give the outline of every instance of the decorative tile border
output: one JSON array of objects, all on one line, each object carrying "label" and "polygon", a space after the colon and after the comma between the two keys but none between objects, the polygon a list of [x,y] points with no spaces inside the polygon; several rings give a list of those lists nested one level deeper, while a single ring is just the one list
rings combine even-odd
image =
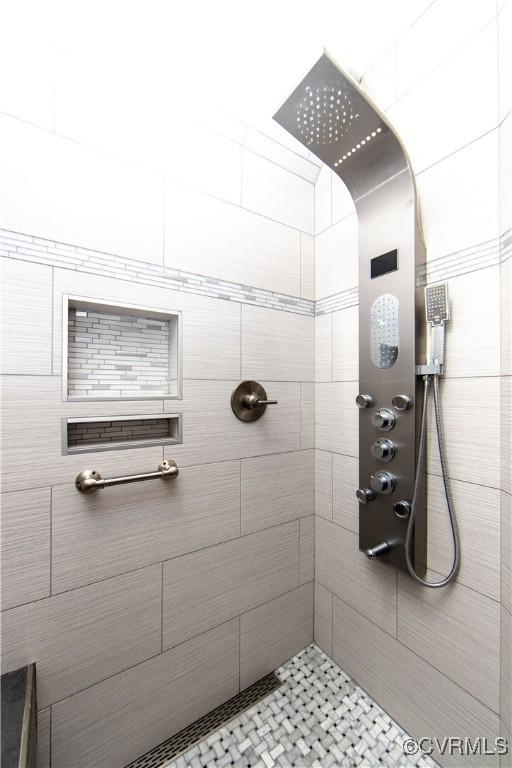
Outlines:
[{"label": "decorative tile border", "polygon": [[[4,230],[0,230],[0,256],[39,263],[61,268],[90,273],[214,298],[259,306],[308,316],[323,315],[358,305],[358,287],[353,287],[316,301],[309,300],[250,286],[186,272],[163,266],[126,258]],[[422,285],[452,278],[504,262],[512,256],[512,230],[508,230],[499,237],[459,251],[428,261],[418,276],[418,284]]]},{"label": "decorative tile border", "polygon": [[0,256],[43,264],[60,268],[106,276],[117,279],[146,284],[178,291],[300,314],[314,316],[314,302],[304,299],[241,284],[186,272],[159,265],[113,255],[5,230],[0,230]]}]

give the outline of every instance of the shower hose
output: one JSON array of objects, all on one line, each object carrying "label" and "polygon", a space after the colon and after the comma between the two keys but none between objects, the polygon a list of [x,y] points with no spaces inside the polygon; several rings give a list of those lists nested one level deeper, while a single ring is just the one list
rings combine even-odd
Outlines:
[{"label": "shower hose", "polygon": [[[460,541],[458,527],[448,478],[447,465],[442,427],[439,385],[439,376],[435,374],[424,375],[424,389],[418,457],[417,470],[411,507],[405,541],[405,549],[406,561],[409,573],[416,581],[429,588],[438,588],[448,585],[456,576],[460,567]],[[437,436],[444,489],[448,510],[453,542],[453,563],[450,571],[446,577],[438,581],[430,582],[422,578],[416,573],[411,558],[411,542],[420,490],[422,482],[426,448],[426,423],[428,399],[431,380],[433,378],[434,408]]]}]

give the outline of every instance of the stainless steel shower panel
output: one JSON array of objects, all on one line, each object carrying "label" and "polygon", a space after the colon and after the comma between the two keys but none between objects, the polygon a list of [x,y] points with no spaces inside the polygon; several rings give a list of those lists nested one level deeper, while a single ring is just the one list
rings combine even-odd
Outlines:
[{"label": "stainless steel shower panel", "polygon": [[[421,289],[417,288],[418,276],[426,258],[419,226],[414,180],[406,154],[398,138],[382,113],[359,88],[358,84],[324,53],[276,114],[275,119],[341,177],[354,199],[359,223],[359,422],[359,548],[368,555],[406,570],[404,547],[408,516],[403,513],[413,495],[416,461],[419,392],[416,371],[425,343],[424,333],[425,323]],[[417,571],[422,572],[426,561],[426,525],[424,497],[417,510],[412,553]],[[388,462],[382,464],[382,447]],[[374,444],[383,438],[390,443],[385,443]]]}]

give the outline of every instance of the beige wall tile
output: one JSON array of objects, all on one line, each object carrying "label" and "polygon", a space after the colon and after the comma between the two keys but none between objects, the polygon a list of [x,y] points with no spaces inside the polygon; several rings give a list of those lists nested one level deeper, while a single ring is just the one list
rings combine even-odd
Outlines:
[{"label": "beige wall tile", "polygon": [[239,536],[240,528],[240,467],[237,461],[193,467],[183,467],[177,479],[109,488],[92,495],[78,494],[73,485],[55,487],[53,491],[53,540],[52,585],[54,593],[176,556]]},{"label": "beige wall tile", "polygon": [[1,373],[51,375],[52,301],[52,269],[46,266],[8,259],[1,259],[0,265],[1,279]]},{"label": "beige wall tile", "polygon": [[245,134],[244,146],[248,149],[257,154],[294,173],[310,182],[314,183],[318,175],[318,168],[315,164],[288,148],[270,138],[263,133],[249,126]]},{"label": "beige wall tile", "polygon": [[[434,259],[494,238],[498,235],[498,151],[497,132],[494,131],[417,175],[416,179],[422,214],[422,223],[427,249],[427,259]],[[474,184],[474,178],[479,178],[479,184]]]},{"label": "beige wall tile", "polygon": [[333,172],[332,177],[332,221],[335,223],[346,217],[355,213],[355,205],[352,197],[348,189],[342,180],[337,174]]},{"label": "beige wall tile", "polygon": [[358,285],[358,227],[357,218],[355,214],[343,219],[320,234],[315,239],[315,292],[317,300],[354,287]]},{"label": "beige wall tile", "polygon": [[[486,736],[492,742],[498,733],[498,716],[418,656],[349,606],[335,597],[334,602],[334,638],[333,657],[349,675],[415,738],[434,733],[439,738],[456,734]],[[478,768],[488,765],[497,766],[496,758],[484,758],[480,755],[473,758],[467,757],[464,764]],[[446,756],[441,759],[443,765],[460,768],[461,764],[460,754],[450,758]],[[433,754],[436,760],[440,759],[439,754]]]},{"label": "beige wall tile", "polygon": [[[416,171],[422,170],[478,138],[496,126],[498,122],[497,102],[496,25],[492,22],[459,49],[456,53],[435,69],[387,110],[387,114],[403,139]],[[457,83],[457,108],[449,125],[438,119],[439,115],[453,108],[453,83]],[[486,86],[477,103],[474,97],[473,82],[481,77]],[[494,14],[486,3],[481,3],[483,12],[480,22],[485,24],[484,15],[490,22]],[[421,56],[416,50],[415,58],[425,62],[427,66],[431,66],[431,57]],[[404,61],[399,61],[399,72],[401,77],[404,70]],[[397,48],[398,56],[404,50],[399,41]],[[449,37],[452,44],[455,37],[450,31]],[[448,22],[447,31],[456,26]],[[427,34],[424,41],[432,38]],[[436,30],[443,27],[436,24]],[[441,38],[441,47],[445,41]]]},{"label": "beige wall tile", "polygon": [[265,289],[298,296],[300,292],[300,279],[301,235],[297,230],[237,206],[167,181],[166,188],[165,221],[165,264],[170,267]]},{"label": "beige wall tile", "polygon": [[298,586],[299,582],[299,522],[295,521],[168,561],[164,565],[163,634],[165,648],[171,647],[181,642]]},{"label": "beige wall tile", "polygon": [[279,167],[265,159],[249,151],[244,151],[243,155],[242,176],[242,207],[259,213],[313,235],[314,228],[314,185],[294,174]]},{"label": "beige wall tile", "polygon": [[[40,487],[42,477],[46,486],[67,482],[74,489],[74,478],[91,462],[80,455],[61,456],[61,417],[66,416],[114,415],[156,413],[162,411],[162,404],[157,401],[139,402],[134,401],[98,402],[93,404],[61,402],[60,379],[56,376],[4,376],[2,384],[2,424],[4,444],[9,446],[2,456],[2,485],[5,492],[14,490]],[[94,463],[105,477],[155,470],[162,457],[162,447],[157,447],[105,452],[94,459]],[[28,465],[31,469],[29,474],[26,469]]]},{"label": "beige wall tile", "polygon": [[315,581],[314,600],[314,640],[325,653],[332,656],[332,593],[324,587],[317,581]]},{"label": "beige wall tile", "polygon": [[188,296],[182,302],[183,322],[183,377],[190,379],[232,379],[240,376],[241,325],[241,309],[239,304],[198,296]]},{"label": "beige wall tile", "polygon": [[501,523],[501,602],[508,612],[512,614],[512,497],[508,494],[502,491],[500,495]]},{"label": "beige wall tile", "polygon": [[396,630],[396,574],[395,569],[377,562],[371,562],[359,551],[357,535],[321,518],[317,517],[315,531],[315,576],[320,584],[343,599],[389,633],[395,636]]},{"label": "beige wall tile", "polygon": [[512,495],[512,377],[502,377],[500,382],[501,388],[500,394],[501,406],[501,488]]},{"label": "beige wall tile", "polygon": [[359,461],[353,457],[333,453],[333,521],[355,533],[359,533],[359,504],[356,497],[356,491],[359,486]]},{"label": "beige wall tile", "polygon": [[[482,269],[449,280],[449,295],[451,315],[446,331],[445,362],[444,375],[448,377],[479,376],[495,376],[500,374],[500,307],[497,298],[500,292],[499,266]],[[476,311],[477,306],[484,311]]]},{"label": "beige wall tile", "polygon": [[365,73],[362,82],[364,89],[381,109],[385,110],[396,100],[397,94],[396,45],[392,45],[375,61]]},{"label": "beige wall tile", "polygon": [[120,768],[236,694],[239,688],[238,642],[239,636],[238,618],[94,686],[54,706],[52,713],[52,768],[89,768],[93,765],[107,765],[111,768]]},{"label": "beige wall tile", "polygon": [[[499,601],[500,592],[500,566],[499,562],[500,540],[500,530],[499,491],[495,489],[452,480],[450,484],[460,533],[462,556],[458,582]],[[453,550],[452,537],[442,479],[437,476],[428,475],[428,566],[439,574],[448,574],[453,560]]]},{"label": "beige wall tile", "polygon": [[[256,422],[246,423],[237,419],[230,408],[230,396],[240,380],[220,382],[214,381],[185,381],[184,398],[178,405],[172,401],[165,401],[165,411],[170,412],[178,410],[183,412],[184,443],[173,447],[172,456],[180,466],[241,458],[260,454],[279,453],[301,449],[301,409],[304,416],[308,413],[301,405],[301,384],[295,383],[260,381],[270,398],[278,400],[278,405],[268,407],[263,417]],[[313,424],[313,413],[308,418]]]},{"label": "beige wall tile", "polygon": [[2,138],[0,145],[4,151],[0,159],[4,194],[3,209],[3,226],[8,229],[48,238],[154,263],[163,263],[163,181],[161,177],[105,154],[3,115],[0,127]]},{"label": "beige wall tile", "polygon": [[501,610],[501,637],[500,648],[501,668],[500,691],[500,715],[507,728],[512,729],[512,616],[502,605]]},{"label": "beige wall tile", "polygon": [[309,515],[314,511],[314,454],[312,450],[258,457],[241,460],[241,531],[243,535],[275,525]]},{"label": "beige wall tile", "polygon": [[312,642],[313,636],[313,583],[311,582],[254,609],[240,616],[240,686],[242,690],[272,671]]},{"label": "beige wall tile", "polygon": [[505,3],[500,11],[498,18],[498,54],[499,52],[498,67],[499,105],[499,115],[501,120],[512,110],[512,99],[510,93],[512,89],[512,64],[511,45],[512,41],[511,37],[512,15],[511,6]]},{"label": "beige wall tile", "polygon": [[[512,376],[512,259],[508,259],[500,265],[500,275],[501,323],[500,336],[501,342],[500,346],[501,368],[500,372],[502,376]],[[512,114],[509,120],[512,127]]]},{"label": "beige wall tile", "polygon": [[332,314],[332,329],[333,381],[359,381],[359,306],[354,306]]},{"label": "beige wall tile", "polygon": [[333,513],[333,489],[332,485],[333,479],[333,454],[323,451],[315,450],[315,514],[330,520]]},{"label": "beige wall tile", "polygon": [[249,305],[242,305],[242,378],[257,380],[264,379],[278,381],[314,381],[314,321],[312,317]]},{"label": "beige wall tile", "polygon": [[459,584],[443,590],[429,590],[413,583],[408,576],[400,574],[398,598],[398,639],[408,647],[484,704],[495,711],[499,712],[499,603]]},{"label": "beige wall tile", "polygon": [[161,651],[161,564],[144,569],[80,589],[74,590],[4,612],[2,627],[2,664],[5,671],[16,669],[35,661],[37,669],[37,692],[38,708],[44,708],[154,655]]},{"label": "beige wall tile", "polygon": [[301,398],[301,449],[314,448],[315,442],[315,385],[312,383],[304,382],[300,384]]},{"label": "beige wall tile", "polygon": [[332,322],[333,314],[329,313],[315,317],[315,382],[331,382],[333,378],[332,353]]},{"label": "beige wall tile", "polygon": [[[497,436],[499,432],[499,410],[495,407],[499,400],[499,378],[461,378],[441,380],[441,402],[443,426],[449,472],[450,476],[456,479],[499,488],[499,446]],[[428,423],[428,471],[440,475],[440,466],[437,447],[437,441],[432,408]],[[473,412],[478,413],[478,431],[474,427],[473,420],[467,416]]]},{"label": "beige wall tile", "polygon": [[353,382],[341,383],[320,383],[315,385],[316,437],[316,445],[318,449],[342,453],[346,455],[357,456],[359,451],[358,442],[358,410],[355,404],[355,398],[358,392],[358,382]]},{"label": "beige wall tile", "polygon": [[318,234],[328,228],[332,224],[331,211],[331,180],[333,175],[330,169],[327,165],[323,165],[320,170],[315,185],[314,209],[315,219],[315,234]]},{"label": "beige wall tile", "polygon": [[50,755],[51,723],[51,711],[49,707],[37,713],[37,737],[36,760],[36,768],[50,768]]},{"label": "beige wall tile", "polygon": [[300,235],[301,249],[301,289],[300,293],[301,297],[313,301],[315,298],[314,279],[315,281],[314,258],[314,237],[301,231]]},{"label": "beige wall tile", "polygon": [[301,585],[314,579],[314,514],[307,517],[301,518],[299,522],[300,530],[300,563],[299,578]]},{"label": "beige wall tile", "polygon": [[2,610],[50,595],[50,520],[51,488],[37,489],[3,494],[1,501],[1,527],[2,531],[1,542],[1,598]]}]

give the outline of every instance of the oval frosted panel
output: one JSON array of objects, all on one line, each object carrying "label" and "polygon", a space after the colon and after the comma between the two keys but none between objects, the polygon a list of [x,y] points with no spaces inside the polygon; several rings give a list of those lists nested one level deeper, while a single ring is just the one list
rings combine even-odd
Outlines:
[{"label": "oval frosted panel", "polygon": [[370,347],[371,361],[379,368],[391,368],[397,360],[399,349],[399,300],[391,294],[383,294],[374,301],[371,308],[371,315],[370,330],[371,336]]}]

